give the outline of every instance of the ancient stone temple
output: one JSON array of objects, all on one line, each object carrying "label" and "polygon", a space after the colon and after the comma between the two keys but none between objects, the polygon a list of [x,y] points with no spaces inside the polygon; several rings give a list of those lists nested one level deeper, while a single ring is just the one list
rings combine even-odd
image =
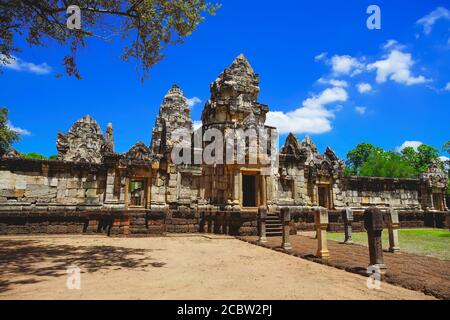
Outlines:
[{"label": "ancient stone temple", "polygon": [[163,234],[167,232],[215,232],[231,234],[257,234],[257,208],[264,207],[274,218],[282,207],[289,207],[294,224],[306,230],[312,226],[311,215],[317,206],[329,209],[330,228],[339,228],[342,221],[338,211],[349,207],[355,212],[355,221],[362,226],[361,214],[367,207],[393,208],[401,214],[400,226],[445,226],[447,176],[436,164],[416,179],[403,179],[344,176],[344,162],[328,147],[322,154],[308,135],[301,140],[290,133],[278,153],[275,146],[277,135],[276,128],[265,125],[268,106],[258,101],[260,79],[244,56],[240,55],[210,85],[211,95],[203,110],[201,128],[194,130],[189,107],[180,87],[173,85],[163,98],[151,137],[151,142],[138,142],[125,153],[114,152],[113,124],[108,124],[104,135],[99,125],[92,117],[86,116],[75,122],[67,133],[57,133],[58,160],[35,160],[21,158],[18,153],[10,152],[0,159],[0,234],[21,233],[81,233],[102,232],[112,235],[140,235]]}]

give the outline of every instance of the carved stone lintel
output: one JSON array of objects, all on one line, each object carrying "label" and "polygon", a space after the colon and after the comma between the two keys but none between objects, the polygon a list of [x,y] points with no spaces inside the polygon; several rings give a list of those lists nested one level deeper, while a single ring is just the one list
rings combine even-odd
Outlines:
[{"label": "carved stone lintel", "polygon": [[67,134],[58,133],[57,143],[58,157],[59,160],[90,163],[101,163],[103,159],[103,155],[102,153],[105,147],[105,140],[100,127],[96,121],[91,116],[87,115],[74,123]]}]

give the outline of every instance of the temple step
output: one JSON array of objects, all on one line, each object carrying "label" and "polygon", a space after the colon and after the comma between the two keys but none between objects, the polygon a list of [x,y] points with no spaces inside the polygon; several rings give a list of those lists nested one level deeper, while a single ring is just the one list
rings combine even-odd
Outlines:
[{"label": "temple step", "polygon": [[266,235],[267,237],[271,237],[282,236],[282,222],[279,216],[275,214],[270,214],[267,216],[266,223]]},{"label": "temple step", "polygon": [[282,236],[282,232],[280,231],[266,231],[266,237],[271,237]]}]

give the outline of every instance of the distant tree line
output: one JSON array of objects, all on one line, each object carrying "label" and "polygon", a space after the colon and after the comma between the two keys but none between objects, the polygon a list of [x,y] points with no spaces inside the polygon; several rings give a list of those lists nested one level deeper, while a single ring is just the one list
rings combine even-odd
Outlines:
[{"label": "distant tree line", "polygon": [[[447,171],[450,178],[450,161],[443,162],[439,160],[439,150],[431,146],[424,144],[420,145],[417,150],[412,147],[407,147],[398,152],[392,151],[386,151],[381,148],[368,143],[360,143],[355,148],[348,152],[346,163],[345,175],[350,176],[390,177],[397,178],[417,178],[419,174],[428,170],[434,161],[438,161],[443,169]],[[450,140],[443,145],[442,150],[450,155]],[[450,194],[450,180],[449,178],[449,187],[447,192]]]}]

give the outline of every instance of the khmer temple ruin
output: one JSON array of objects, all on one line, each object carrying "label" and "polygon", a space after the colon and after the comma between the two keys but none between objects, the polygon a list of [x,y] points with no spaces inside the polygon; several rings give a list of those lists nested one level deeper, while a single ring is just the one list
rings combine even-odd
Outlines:
[{"label": "khmer temple ruin", "polygon": [[[259,207],[265,207],[275,222],[267,235],[281,233],[281,226],[275,221],[281,207],[290,207],[293,228],[309,229],[313,226],[312,208],[320,206],[329,209],[330,229],[341,229],[342,222],[339,212],[350,207],[355,213],[355,226],[363,226],[358,214],[370,207],[393,208],[400,213],[400,225],[404,227],[427,226],[443,226],[445,223],[447,176],[436,164],[416,179],[404,179],[344,176],[344,162],[328,147],[322,154],[308,135],[301,140],[290,133],[278,153],[272,144],[276,129],[265,125],[268,106],[259,102],[259,78],[244,56],[240,54],[210,85],[211,95],[203,110],[201,128],[194,130],[189,107],[181,89],[175,84],[163,98],[150,141],[138,142],[125,153],[114,152],[113,124],[108,124],[105,135],[96,120],[88,115],[76,121],[67,133],[57,133],[58,160],[41,160],[25,159],[13,152],[6,154],[0,161],[0,234],[43,233],[81,233],[104,232],[110,235],[149,235],[170,232],[215,232],[231,234],[257,234],[257,212]],[[215,162],[203,161],[201,154],[216,133],[228,137],[232,131],[231,141],[243,144],[244,161],[238,162],[239,154],[233,151],[231,161]],[[180,164],[173,160],[174,147],[179,143],[179,135],[174,133],[182,130],[193,138],[182,156],[201,161]],[[216,156],[219,149],[225,150],[228,146],[226,142],[211,152]],[[270,134],[261,140],[261,128]],[[259,154],[263,143],[268,152]],[[237,135],[235,131],[244,132],[244,136]],[[193,143],[199,136],[201,141]]]}]

